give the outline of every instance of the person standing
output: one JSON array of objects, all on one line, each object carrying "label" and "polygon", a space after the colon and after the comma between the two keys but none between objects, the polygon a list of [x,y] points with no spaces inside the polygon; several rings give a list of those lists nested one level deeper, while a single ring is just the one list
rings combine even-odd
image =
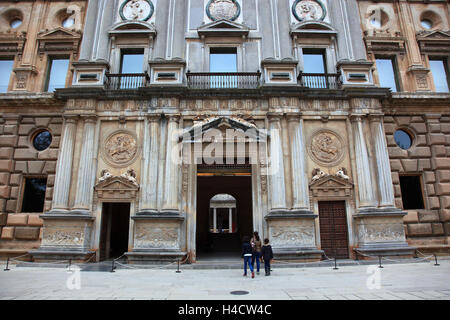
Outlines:
[{"label": "person standing", "polygon": [[254,271],[253,267],[251,263],[252,253],[252,249],[249,237],[244,235],[243,239],[242,250],[242,256],[244,259],[244,275],[242,276],[247,276],[247,264],[252,274],[252,278],[254,278]]},{"label": "person standing", "polygon": [[273,253],[271,245],[269,244],[269,240],[270,239],[266,238],[264,240],[264,245],[262,246],[261,253],[264,261],[265,273],[266,276],[270,276],[270,263],[273,258]]},{"label": "person standing", "polygon": [[251,262],[254,269],[254,264],[256,260],[256,267],[257,265],[256,273],[259,274],[260,268],[261,251],[262,247],[262,242],[257,231],[255,231],[251,240],[253,252],[252,250],[252,260]]}]

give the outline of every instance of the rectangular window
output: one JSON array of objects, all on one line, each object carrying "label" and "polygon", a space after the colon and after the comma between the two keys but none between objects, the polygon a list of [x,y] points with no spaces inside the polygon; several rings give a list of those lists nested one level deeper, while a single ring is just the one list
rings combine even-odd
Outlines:
[{"label": "rectangular window", "polygon": [[210,72],[237,72],[237,48],[210,48]]},{"label": "rectangular window", "polygon": [[436,92],[449,92],[449,76],[447,68],[447,59],[434,59],[430,58],[429,62],[430,64],[430,68],[434,83]]},{"label": "rectangular window", "polygon": [[326,64],[325,51],[322,49],[303,49],[303,73],[327,73],[326,68]]},{"label": "rectangular window", "polygon": [[13,68],[14,60],[12,59],[0,59],[0,74],[2,75],[0,78],[0,93],[5,93],[8,91],[8,87],[10,78]]},{"label": "rectangular window", "polygon": [[144,61],[144,53],[143,49],[136,49],[132,50],[123,50],[121,56],[120,73],[125,74],[134,74],[143,73]]},{"label": "rectangular window", "polygon": [[46,191],[47,179],[45,178],[25,178],[25,184],[23,197],[22,204],[22,212],[30,213],[39,212],[43,212],[44,208],[45,196]]},{"label": "rectangular window", "polygon": [[404,176],[400,176],[400,185],[403,205],[403,209],[407,210],[412,209],[424,209],[424,205],[422,189],[420,175],[406,175]]},{"label": "rectangular window", "polygon": [[66,80],[69,67],[69,58],[49,58],[48,73],[47,83],[45,91],[50,92],[54,92],[58,88],[65,88],[66,84]]},{"label": "rectangular window", "polygon": [[376,58],[376,67],[378,72],[379,82],[379,86],[389,88],[394,92],[399,91],[399,87],[398,82],[396,68],[395,58]]}]

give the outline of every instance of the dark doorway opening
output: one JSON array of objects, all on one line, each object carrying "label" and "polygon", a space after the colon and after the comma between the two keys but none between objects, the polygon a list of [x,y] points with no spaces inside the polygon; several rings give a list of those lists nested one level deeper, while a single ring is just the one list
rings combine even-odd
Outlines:
[{"label": "dark doorway opening", "polygon": [[22,204],[22,208],[21,212],[43,212],[44,208],[46,188],[47,184],[47,178],[25,178],[25,183],[23,199]]},{"label": "dark doorway opening", "polygon": [[319,213],[320,235],[321,248],[329,258],[335,257],[342,259],[346,259],[349,257],[348,246],[348,234],[345,201],[319,201]]},{"label": "dark doorway opening", "polygon": [[120,257],[119,256],[128,251],[129,228],[130,212],[130,203],[103,203],[101,226],[100,251],[100,260]]},{"label": "dark doorway opening", "polygon": [[[232,257],[239,258],[241,251],[241,243],[242,237],[246,235],[251,236],[253,231],[252,206],[252,191],[251,174],[243,175],[231,176],[216,175],[212,174],[202,175],[200,172],[197,178],[197,208],[196,231],[196,254],[198,259],[205,259],[213,257]],[[230,195],[236,200],[234,209],[216,209],[216,229],[214,230],[213,216],[214,210],[211,206],[211,199],[216,196],[225,194]],[[228,223],[231,215],[232,225]]]},{"label": "dark doorway opening", "polygon": [[419,175],[407,175],[399,177],[403,204],[403,209],[407,210],[412,209],[424,209],[424,204],[423,197],[421,180]]}]

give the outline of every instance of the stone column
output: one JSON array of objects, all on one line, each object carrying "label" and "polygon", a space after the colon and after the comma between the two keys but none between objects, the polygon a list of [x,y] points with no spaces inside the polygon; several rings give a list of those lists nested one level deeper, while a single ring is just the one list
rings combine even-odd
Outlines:
[{"label": "stone column", "polygon": [[395,201],[393,185],[392,181],[390,164],[385,134],[382,121],[381,115],[377,115],[371,116],[369,118],[372,128],[372,132],[374,140],[375,152],[377,167],[378,185],[380,196],[380,207],[395,207]]},{"label": "stone column", "polygon": [[74,142],[76,133],[77,117],[65,117],[64,130],[57,164],[52,205],[52,211],[68,211],[69,202],[69,193],[71,181],[73,156],[74,150]]},{"label": "stone column", "polygon": [[178,128],[178,124],[180,117],[179,115],[169,115],[168,123],[167,136],[167,143],[165,164],[164,181],[164,187],[162,211],[171,211],[178,212],[179,210],[178,198],[179,186],[179,175],[178,168],[179,166],[177,156],[176,150],[178,150],[177,146],[178,142],[176,138],[176,133]]},{"label": "stone column", "polygon": [[359,195],[359,208],[370,207],[376,207],[376,199],[373,187],[371,178],[370,165],[367,148],[364,135],[363,128],[362,119],[360,115],[355,115],[350,118],[353,123],[353,129],[355,145],[355,152],[357,172],[358,185]]},{"label": "stone column", "polygon": [[232,208],[229,208],[229,233],[232,233],[232,221],[233,223],[232,218]]},{"label": "stone column", "polygon": [[93,175],[95,175],[94,168],[94,141],[96,117],[94,116],[84,118],[84,130],[80,162],[78,172],[77,189],[74,206],[74,209],[80,209],[89,210],[93,192]]},{"label": "stone column", "polygon": [[213,208],[213,230],[215,234],[217,231],[217,209],[215,208]]},{"label": "stone column", "polygon": [[269,119],[270,137],[270,168],[269,172],[270,182],[271,206],[271,211],[287,210],[286,199],[283,154],[281,136],[281,115],[273,114],[268,114]]},{"label": "stone column", "polygon": [[303,121],[300,114],[288,114],[289,132],[291,136],[291,162],[292,182],[293,204],[292,206],[293,210],[304,209],[309,210],[309,204],[308,183],[307,176],[305,172],[305,157],[306,151],[304,142]]}]

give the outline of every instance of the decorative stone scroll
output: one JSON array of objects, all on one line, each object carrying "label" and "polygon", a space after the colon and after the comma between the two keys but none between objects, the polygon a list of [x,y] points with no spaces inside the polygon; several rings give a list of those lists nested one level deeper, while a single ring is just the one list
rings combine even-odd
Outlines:
[{"label": "decorative stone scroll", "polygon": [[300,22],[314,20],[318,20],[323,21],[326,16],[326,9],[322,2],[318,0],[296,0],[293,5],[292,10],[294,17]]},{"label": "decorative stone scroll", "polygon": [[334,132],[326,129],[322,129],[313,134],[308,149],[310,155],[314,162],[329,167],[333,166],[341,162],[344,155],[344,141],[339,135]]},{"label": "decorative stone scroll", "polygon": [[117,131],[108,136],[103,145],[102,152],[104,158],[107,162],[113,166],[120,167],[124,167],[134,162],[138,154],[138,146],[136,138],[131,132],[120,130],[122,131]]},{"label": "decorative stone scroll", "polygon": [[206,12],[209,18],[214,21],[223,19],[233,21],[239,17],[240,13],[240,7],[239,3],[235,0],[210,0],[206,7]]},{"label": "decorative stone scroll", "polygon": [[135,20],[146,21],[150,19],[153,15],[154,9],[153,3],[149,0],[128,0],[123,2],[119,10],[119,13],[123,21],[124,20]]}]

